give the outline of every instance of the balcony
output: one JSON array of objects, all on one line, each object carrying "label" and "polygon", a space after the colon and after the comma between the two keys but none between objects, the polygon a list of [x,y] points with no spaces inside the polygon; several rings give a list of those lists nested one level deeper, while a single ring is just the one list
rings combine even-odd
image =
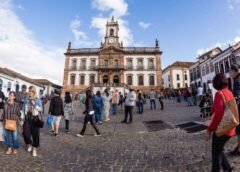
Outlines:
[{"label": "balcony", "polygon": [[125,67],[120,65],[114,66],[100,65],[101,66],[97,66],[96,69],[99,70],[124,70],[125,68]]}]

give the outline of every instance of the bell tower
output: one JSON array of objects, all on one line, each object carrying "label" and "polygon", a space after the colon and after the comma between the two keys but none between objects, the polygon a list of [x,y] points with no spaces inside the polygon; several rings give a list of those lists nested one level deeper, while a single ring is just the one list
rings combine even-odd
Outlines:
[{"label": "bell tower", "polygon": [[114,46],[116,47],[120,47],[118,32],[119,32],[119,26],[118,22],[114,20],[114,17],[112,17],[111,21],[107,21],[106,28],[106,33],[105,38],[104,47]]}]

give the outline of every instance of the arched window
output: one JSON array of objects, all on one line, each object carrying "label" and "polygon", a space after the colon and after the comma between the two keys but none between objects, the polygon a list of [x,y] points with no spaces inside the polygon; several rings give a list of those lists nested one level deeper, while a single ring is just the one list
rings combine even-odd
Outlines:
[{"label": "arched window", "polygon": [[114,62],[114,67],[118,67],[118,60],[115,59]]},{"label": "arched window", "polygon": [[155,80],[154,75],[150,75],[149,78],[149,85],[155,85]]},{"label": "arched window", "polygon": [[110,29],[110,36],[114,36],[114,29]]},{"label": "arched window", "polygon": [[206,74],[209,74],[209,65],[207,63],[205,66],[206,70]]},{"label": "arched window", "polygon": [[70,85],[75,85],[75,81],[76,77],[75,74],[72,74],[70,77]]},{"label": "arched window", "polygon": [[202,76],[206,75],[205,74],[205,66],[203,66],[202,69]]},{"label": "arched window", "polygon": [[85,83],[85,77],[82,73],[80,76],[79,74],[80,80],[80,85],[84,85]]},{"label": "arched window", "polygon": [[95,82],[95,75],[93,74],[91,75],[90,76],[90,84],[94,84]]},{"label": "arched window", "polygon": [[127,83],[128,85],[132,85],[132,76],[130,75],[128,76],[127,77]]},{"label": "arched window", "polygon": [[133,67],[132,59],[127,59],[127,69],[132,69]]},{"label": "arched window", "polygon": [[138,84],[142,86],[143,84],[144,86],[144,80],[143,75],[139,75],[138,78]]},{"label": "arched window", "polygon": [[150,69],[154,69],[154,63],[153,59],[149,59],[148,62],[148,68]]},{"label": "arched window", "polygon": [[76,70],[77,66],[77,61],[78,60],[74,59],[73,58],[71,68],[72,70]]}]

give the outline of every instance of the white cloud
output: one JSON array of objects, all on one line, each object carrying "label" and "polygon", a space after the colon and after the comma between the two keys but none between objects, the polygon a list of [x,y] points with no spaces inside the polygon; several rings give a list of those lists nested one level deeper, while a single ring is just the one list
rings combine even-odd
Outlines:
[{"label": "white cloud", "polygon": [[54,47],[50,47],[46,48],[34,38],[33,34],[24,24],[19,18],[14,11],[12,2],[9,0],[0,0],[0,55],[0,61],[1,67],[7,67],[31,77],[45,78],[54,81],[58,81],[58,84],[62,84],[64,64],[64,56],[65,48]]},{"label": "white cloud", "polygon": [[93,8],[95,8],[99,10],[104,12],[108,12],[111,11],[111,15],[112,15],[118,18],[126,15],[127,13],[128,4],[124,1],[126,0],[93,0],[92,3]]},{"label": "white cloud", "polygon": [[200,55],[205,53],[216,47],[220,47],[221,49],[225,49],[227,46],[236,44],[237,43],[240,41],[240,36],[236,36],[233,40],[229,40],[225,42],[219,42],[207,48],[202,48],[198,50],[197,51],[197,55]]},{"label": "white cloud", "polygon": [[139,24],[140,27],[144,29],[145,29],[149,28],[151,24],[149,23],[145,23],[147,22],[140,21]]},{"label": "white cloud", "polygon": [[231,10],[233,10],[237,8],[240,8],[240,0],[227,0],[228,8]]},{"label": "white cloud", "polygon": [[91,26],[92,28],[96,28],[98,29],[98,33],[101,38],[104,38],[106,31],[106,26],[107,20],[111,19],[111,18],[113,15],[117,21],[118,19],[119,27],[119,37],[120,41],[123,41],[123,45],[126,46],[132,45],[134,41],[133,40],[133,35],[130,28],[129,29],[128,22],[124,19],[122,18],[127,15],[128,15],[128,4],[124,1],[126,0],[93,0],[92,3],[92,7],[99,10],[101,12],[108,12],[108,15],[104,17],[102,13],[101,14],[97,16],[92,18]]}]

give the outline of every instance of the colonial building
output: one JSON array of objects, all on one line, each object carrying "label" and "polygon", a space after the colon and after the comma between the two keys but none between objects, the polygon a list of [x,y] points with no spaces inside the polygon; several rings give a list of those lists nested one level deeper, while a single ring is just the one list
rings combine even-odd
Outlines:
[{"label": "colonial building", "polygon": [[57,90],[61,92],[62,86],[56,84],[46,79],[34,79],[34,81],[36,81],[38,83],[42,84],[44,86],[44,90],[43,95],[53,96],[51,95],[53,95],[55,90]]},{"label": "colonial building", "polygon": [[102,43],[99,48],[88,48],[72,49],[70,41],[67,49],[65,63],[63,86],[63,92],[68,91],[72,93],[78,93],[90,87],[103,90],[103,88],[108,87],[114,88],[115,87],[123,88],[127,87],[127,88],[131,87],[135,89],[140,89],[146,92],[153,88],[156,89],[160,89],[162,84],[161,81],[162,76],[161,63],[161,59],[160,57],[162,53],[160,49],[157,39],[154,47],[124,47],[122,42],[119,41],[119,23],[112,18],[112,20],[107,22],[106,27],[106,33],[104,42]]},{"label": "colonial building", "polygon": [[172,89],[187,88],[190,86],[190,80],[189,67],[193,65],[195,63],[191,62],[185,62],[177,61],[172,64],[166,67],[163,71],[163,86],[165,89],[168,88]]},{"label": "colonial building", "polygon": [[2,90],[7,98],[10,91],[14,91],[16,92],[21,91],[21,87],[22,85],[26,85],[27,87],[31,86],[31,85],[36,87],[37,92],[37,96],[42,96],[44,91],[44,86],[41,84],[28,77],[25,76],[10,69],[6,68],[1,68],[0,66],[0,90]]},{"label": "colonial building", "polygon": [[199,57],[197,62],[193,65],[190,68],[191,84],[193,84],[197,86],[203,86],[204,93],[208,92],[209,89],[213,90],[212,84],[212,80],[214,76],[218,73],[224,73],[227,77],[229,81],[229,88],[232,89],[232,79],[231,79],[229,71],[230,71],[230,67],[232,64],[236,64],[240,65],[240,42],[237,43],[233,45],[229,45],[229,47],[223,50],[222,50],[218,47],[214,48],[211,50],[205,53]]}]

